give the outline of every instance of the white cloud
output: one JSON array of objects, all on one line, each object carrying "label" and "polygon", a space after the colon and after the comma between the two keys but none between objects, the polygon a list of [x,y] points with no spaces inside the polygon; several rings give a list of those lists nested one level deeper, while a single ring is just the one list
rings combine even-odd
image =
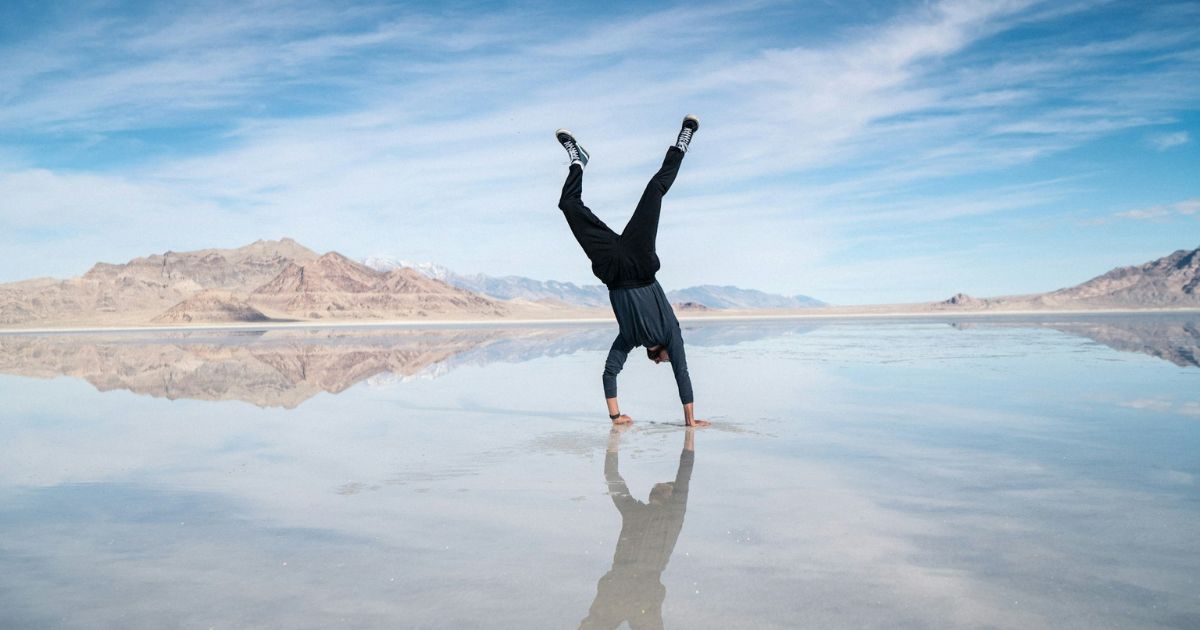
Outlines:
[{"label": "white cloud", "polygon": [[1187,216],[1200,214],[1200,198],[1193,198],[1177,202],[1146,207],[1116,213],[1112,216],[1120,218],[1144,220],[1157,219],[1162,219],[1175,216]]},{"label": "white cloud", "polygon": [[[719,236],[762,252],[795,252],[782,260],[818,272],[860,238],[851,231],[869,224],[886,234],[913,221],[936,222],[1043,206],[1079,188],[1062,178],[1015,184],[987,182],[988,175],[1042,160],[1114,131],[1167,122],[1180,105],[1195,99],[1185,61],[1163,62],[1153,71],[1134,76],[1113,65],[1113,55],[1130,50],[1167,54],[1154,46],[1183,46],[1173,31],[1072,45],[1051,38],[1029,40],[993,57],[967,54],[987,39],[1030,20],[1062,17],[1037,2],[924,3],[907,13],[788,47],[758,45],[750,28],[757,7],[670,9],[584,25],[574,40],[595,45],[563,49],[561,32],[545,14],[478,15],[467,18],[409,14],[379,20],[345,15],[265,7],[176,16],[147,25],[90,24],[74,47],[66,36],[53,40],[45,69],[23,71],[0,125],[106,138],[110,132],[206,117],[220,122],[219,144],[199,153],[170,156],[96,177],[92,191],[125,190],[119,216],[189,214],[220,226],[221,243],[205,242],[218,228],[139,230],[138,237],[108,239],[126,244],[125,256],[290,235],[315,248],[433,260],[461,271],[488,271],[585,282],[592,280],[554,205],[565,164],[549,133],[558,125],[575,128],[593,155],[584,198],[614,229],[623,224],[685,111],[700,113],[704,124],[664,212],[664,280],[683,285],[736,277],[741,285],[808,293],[800,274],[769,274],[758,254],[717,262],[696,244]],[[19,227],[73,199],[70,189],[53,189],[50,180],[21,207],[0,206],[0,227]],[[321,105],[305,116],[280,115],[264,108],[305,85]],[[79,59],[105,41],[124,48],[90,72],[78,72]],[[38,243],[40,249],[80,251],[93,244],[70,233]],[[705,40],[662,38],[677,29]],[[87,226],[87,211],[79,208],[56,216],[81,218]],[[36,169],[13,167],[13,176]]]},{"label": "white cloud", "polygon": [[1147,138],[1148,143],[1154,148],[1159,151],[1163,151],[1186,144],[1190,141],[1190,136],[1188,132],[1184,131],[1177,132],[1154,134]]}]

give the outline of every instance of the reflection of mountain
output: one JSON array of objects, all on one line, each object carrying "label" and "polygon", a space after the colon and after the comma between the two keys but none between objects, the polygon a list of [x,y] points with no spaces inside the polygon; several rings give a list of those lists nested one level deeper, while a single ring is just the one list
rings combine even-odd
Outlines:
[{"label": "reflection of mountain", "polygon": [[1194,315],[1185,317],[1165,315],[1159,316],[1078,318],[1070,320],[1040,319],[1025,321],[985,322],[973,322],[969,324],[956,324],[960,329],[974,326],[985,327],[995,327],[1048,328],[1074,335],[1085,337],[1119,351],[1144,353],[1170,362],[1180,366],[1200,366],[1200,317]]},{"label": "reflection of mountain", "polygon": [[1149,318],[1134,320],[1122,320],[1110,322],[1074,322],[1053,324],[1049,326],[1060,331],[1086,337],[1117,350],[1143,353],[1169,361],[1180,366],[1200,366],[1200,322],[1196,319],[1179,320]]},{"label": "reflection of mountain", "polygon": [[[0,373],[46,378],[64,375],[85,379],[101,391],[120,390],[169,399],[241,400],[265,407],[293,408],[321,392],[339,393],[362,381],[376,377],[376,383],[439,376],[458,366],[505,362],[513,363],[589,350],[607,350],[616,326],[564,327],[549,328],[501,328],[273,331],[257,334],[177,333],[154,335],[106,335],[0,336]],[[687,342],[696,346],[731,344],[793,330],[784,327],[700,325],[685,327]]]},{"label": "reflection of mountain", "polygon": [[[72,376],[85,379],[102,391],[122,389],[140,394],[171,399],[240,400],[266,407],[294,407],[321,392],[338,393],[363,380],[379,374],[413,376],[462,353],[503,340],[522,331],[486,330],[416,330],[380,333],[268,333],[248,341],[243,337],[185,336],[124,337],[100,336],[0,337],[0,372],[35,377]],[[564,336],[572,331],[566,329],[534,331],[535,335]]]},{"label": "reflection of mountain", "polygon": [[[608,350],[617,332],[615,324],[573,328],[563,334],[555,336],[544,335],[532,336],[510,335],[470,349],[449,359],[448,363],[453,366],[468,365],[482,365],[501,362],[516,363],[542,357],[562,356],[585,350]],[[745,324],[722,322],[684,322],[683,329],[685,343],[691,347],[706,347],[727,346],[787,334],[804,334],[821,326],[817,324],[782,320],[773,322]]]}]

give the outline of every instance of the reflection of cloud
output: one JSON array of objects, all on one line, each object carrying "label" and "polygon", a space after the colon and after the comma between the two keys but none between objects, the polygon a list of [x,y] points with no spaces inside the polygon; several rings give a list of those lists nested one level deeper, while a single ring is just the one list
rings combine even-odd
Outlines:
[{"label": "reflection of cloud", "polygon": [[[55,486],[27,492],[0,503],[0,535],[5,541],[0,560],[0,628],[59,627],[63,628],[266,627],[315,628],[350,627],[455,627],[455,613],[427,603],[431,593],[451,594],[464,580],[452,566],[440,567],[451,554],[414,539],[394,536],[382,543],[373,533],[369,539],[356,530],[265,521],[238,499],[206,492],[127,483],[92,483]],[[337,497],[353,501],[353,491]],[[506,594],[515,596],[519,587],[511,586]],[[220,601],[220,606],[197,604]]]},{"label": "reflection of cloud", "polygon": [[[0,627],[119,626],[470,627],[487,618],[494,627],[571,627],[612,559],[619,522],[599,474],[607,425],[589,391],[583,406],[560,386],[592,371],[591,362],[564,357],[457,371],[454,378],[417,383],[413,389],[320,396],[290,412],[240,405],[176,402],[130,395],[96,395],[84,382],[0,378],[5,413],[0,433]],[[1168,433],[1139,432],[1133,449],[1129,433],[1091,419],[1093,392],[1118,388],[1131,400],[1161,400],[1193,372],[1140,362],[1081,361],[1070,373],[1028,347],[1054,339],[1084,345],[1050,331],[970,336],[923,324],[890,327],[872,322],[830,327],[810,336],[779,336],[707,367],[745,380],[710,390],[705,404],[737,414],[760,434],[696,433],[704,464],[696,473],[686,528],[662,580],[670,593],[668,627],[1047,627],[1066,623],[1084,627],[1177,626],[1195,614],[1197,508],[1190,499],[1193,454]],[[633,488],[649,488],[678,455],[679,428],[645,425],[623,435],[630,453],[621,470]],[[520,419],[477,408],[520,404],[546,413]],[[981,345],[1004,359],[970,364],[941,358],[977,355]],[[913,363],[880,363],[877,354],[922,352]],[[480,405],[460,408],[469,389]],[[1102,363],[1094,378],[1071,378]],[[353,351],[362,339],[340,342]]]},{"label": "reflection of cloud", "polygon": [[1169,401],[1158,399],[1138,399],[1120,403],[1121,407],[1141,410],[1164,411],[1171,409],[1172,405]]},{"label": "reflection of cloud", "polygon": [[1137,399],[1119,403],[1120,407],[1164,413],[1172,413],[1178,415],[1200,417],[1200,402],[1192,401],[1176,402],[1161,398],[1154,399]]},{"label": "reflection of cloud", "polygon": [[1174,485],[1191,485],[1195,484],[1196,478],[1193,474],[1177,470],[1166,470],[1154,473],[1152,477],[1162,482]]}]

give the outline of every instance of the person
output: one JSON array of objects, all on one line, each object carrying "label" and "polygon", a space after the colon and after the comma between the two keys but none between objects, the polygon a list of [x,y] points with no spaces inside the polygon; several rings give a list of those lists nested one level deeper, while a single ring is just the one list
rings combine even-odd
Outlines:
[{"label": "person", "polygon": [[622,527],[614,554],[612,568],[597,582],[597,594],[580,628],[591,630],[611,630],[628,621],[630,628],[663,628],[662,608],[667,593],[661,579],[681,532],[687,508],[689,486],[694,464],[694,429],[687,429],[674,481],[653,485],[646,503],[633,498],[619,471],[618,456],[620,433],[626,426],[614,426],[610,433],[605,462],[604,471],[611,498],[622,517]]},{"label": "person", "polygon": [[675,144],[669,147],[661,167],[648,183],[632,216],[621,233],[617,235],[582,202],[582,176],[590,156],[568,129],[558,129],[555,136],[568,154],[571,165],[558,203],[574,236],[590,260],[593,273],[608,287],[610,300],[620,330],[606,359],[602,380],[610,419],[615,425],[633,422],[631,417],[621,413],[617,397],[617,377],[634,347],[645,346],[648,359],[657,364],[669,362],[673,371],[687,426],[702,426],[710,423],[694,418],[693,394],[680,325],[662,288],[654,277],[661,264],[656,252],[656,239],[662,200],[674,181],[692,139],[699,127],[699,119],[692,114],[684,118]]}]

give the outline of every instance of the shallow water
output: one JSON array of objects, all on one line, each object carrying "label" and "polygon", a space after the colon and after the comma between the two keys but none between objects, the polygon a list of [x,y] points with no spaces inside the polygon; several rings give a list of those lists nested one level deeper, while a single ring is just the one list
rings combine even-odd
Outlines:
[{"label": "shallow water", "polygon": [[645,627],[693,628],[891,627],[1200,627],[1200,327],[1189,317],[1097,318],[775,322],[684,325],[699,414],[715,426],[694,432],[689,455],[670,369],[632,357],[620,380],[622,407],[637,423],[624,433],[610,434],[599,379],[612,327],[317,331],[135,335],[0,336],[0,628],[329,627],[610,627],[623,620]]}]

